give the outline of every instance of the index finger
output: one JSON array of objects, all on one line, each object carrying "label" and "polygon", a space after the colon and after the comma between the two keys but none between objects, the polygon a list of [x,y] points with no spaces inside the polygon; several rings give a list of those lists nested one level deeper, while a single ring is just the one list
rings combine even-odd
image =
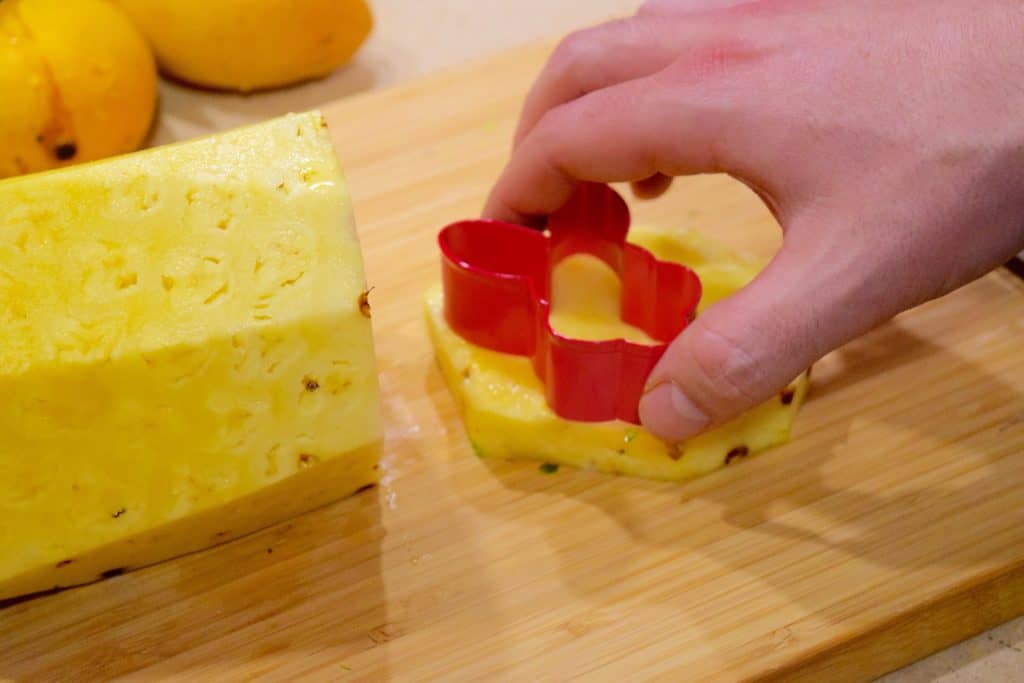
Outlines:
[{"label": "index finger", "polygon": [[484,212],[485,217],[522,224],[536,223],[538,217],[548,215],[564,205],[579,181],[607,182],[640,181],[658,173],[669,176],[725,171],[729,155],[722,146],[723,128],[730,119],[729,113],[710,98],[702,97],[699,88],[672,88],[660,73],[594,92],[549,111],[518,146],[491,193]]},{"label": "index finger", "polygon": [[687,27],[670,23],[662,17],[635,17],[606,23],[571,34],[559,43],[529,93],[524,103],[515,137],[515,145],[520,144],[534,127],[549,110],[595,91],[652,74],[668,66],[687,40]]}]

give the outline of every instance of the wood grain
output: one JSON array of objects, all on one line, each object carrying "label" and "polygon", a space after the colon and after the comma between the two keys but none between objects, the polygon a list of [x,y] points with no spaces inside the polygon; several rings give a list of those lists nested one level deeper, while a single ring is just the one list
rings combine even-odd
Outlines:
[{"label": "wood grain", "polygon": [[[382,487],[237,542],[95,585],[23,603],[0,612],[0,678],[15,680],[146,680],[174,676],[189,680],[689,680],[867,680],[1024,611],[1024,284],[998,272],[944,299],[922,307],[826,358],[815,370],[813,395],[797,422],[793,443],[691,484],[671,485],[568,471],[549,476],[526,464],[488,464],[473,457],[431,356],[421,317],[420,293],[438,274],[433,235],[444,222],[476,213],[504,158],[520,100],[547,49],[528,48],[468,69],[325,107],[354,195],[370,276],[388,431]],[[638,220],[690,225],[761,254],[769,254],[779,239],[769,215],[752,195],[724,177],[701,177],[681,184],[663,201],[636,206]]]}]

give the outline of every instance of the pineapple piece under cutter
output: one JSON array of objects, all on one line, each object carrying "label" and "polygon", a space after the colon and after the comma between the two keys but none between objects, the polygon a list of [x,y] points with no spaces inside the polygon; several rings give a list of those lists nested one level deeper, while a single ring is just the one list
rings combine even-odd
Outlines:
[{"label": "pineapple piece under cutter", "polygon": [[[595,423],[618,419],[639,424],[638,406],[648,376],[673,339],[694,319],[701,296],[701,283],[695,272],[682,265],[657,259],[650,251],[626,241],[630,225],[629,209],[622,197],[605,184],[582,184],[563,207],[549,217],[545,232],[513,224],[486,220],[459,221],[442,229],[438,238],[441,251],[445,318],[454,332],[476,346],[530,358],[535,372],[545,386],[546,399],[553,412],[565,419]],[[570,338],[557,333],[550,324],[552,269],[569,255],[587,253],[608,264],[622,279],[621,314],[623,321],[641,329],[659,343],[642,344],[621,339],[593,341]]]}]

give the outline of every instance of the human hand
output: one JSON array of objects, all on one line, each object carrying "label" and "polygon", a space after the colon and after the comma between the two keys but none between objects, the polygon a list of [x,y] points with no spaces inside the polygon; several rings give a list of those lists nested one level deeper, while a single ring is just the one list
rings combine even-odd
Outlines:
[{"label": "human hand", "polygon": [[676,443],[764,401],[826,353],[905,310],[946,293],[992,270],[1024,246],[1024,5],[1009,0],[651,0],[635,17],[570,35],[555,52],[525,103],[512,157],[489,198],[485,216],[526,224],[561,207],[578,181],[631,181],[640,196],[659,195],[674,176],[723,171],[743,181],[763,198],[783,227],[783,245],[773,260],[748,287],[708,309],[674,341],[650,377],[640,408],[642,421],[656,435]]}]

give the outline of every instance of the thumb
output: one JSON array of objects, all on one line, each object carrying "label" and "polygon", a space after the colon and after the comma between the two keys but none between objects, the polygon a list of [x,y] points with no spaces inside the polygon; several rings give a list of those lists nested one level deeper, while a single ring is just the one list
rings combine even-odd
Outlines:
[{"label": "thumb", "polygon": [[773,396],[828,351],[877,323],[864,306],[855,306],[855,298],[865,293],[851,284],[864,279],[857,276],[858,261],[845,255],[840,263],[829,262],[814,244],[785,244],[767,268],[743,290],[709,308],[673,342],[651,374],[639,408],[642,424],[658,437],[676,444],[714,425],[721,424]]}]

